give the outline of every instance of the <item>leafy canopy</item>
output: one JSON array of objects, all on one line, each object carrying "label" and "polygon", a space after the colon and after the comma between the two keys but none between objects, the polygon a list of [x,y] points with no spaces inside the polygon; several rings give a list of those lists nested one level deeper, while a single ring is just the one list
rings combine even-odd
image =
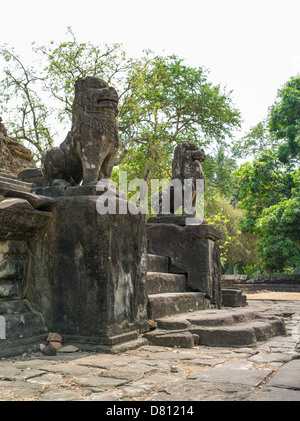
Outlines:
[{"label": "leafy canopy", "polygon": [[300,76],[297,76],[290,79],[278,93],[277,100],[275,104],[271,107],[270,114],[269,128],[271,133],[274,134],[276,139],[282,141],[279,147],[278,154],[280,161],[286,164],[291,163],[300,163]]},{"label": "leafy canopy", "polygon": [[[106,80],[116,88],[120,96],[118,122],[121,146],[116,165],[122,164],[129,171],[135,172],[135,177],[141,177],[148,180],[153,176],[157,177],[168,172],[174,147],[180,141],[190,141],[203,145],[210,145],[214,142],[223,142],[240,123],[240,113],[233,105],[229,94],[218,85],[209,82],[207,72],[202,68],[193,68],[185,64],[183,60],[175,56],[161,57],[149,51],[144,51],[143,56],[137,59],[127,57],[120,44],[96,46],[88,42],[79,42],[71,28],[67,28],[69,40],[58,44],[51,42],[46,46],[33,45],[33,49],[38,59],[37,64],[26,69],[19,57],[7,48],[1,50],[0,54],[6,61],[5,80],[0,83],[0,90],[3,94],[0,98],[1,112],[9,112],[7,128],[18,140],[30,142],[38,157],[53,144],[55,134],[52,131],[54,117],[60,122],[69,127],[71,120],[71,108],[73,101],[75,80],[79,77],[90,76],[98,76]],[[18,104],[18,108],[14,112],[9,109],[8,98]],[[23,96],[18,93],[22,82],[25,87]],[[12,66],[18,63],[18,71]],[[59,143],[65,139],[59,139]]]}]

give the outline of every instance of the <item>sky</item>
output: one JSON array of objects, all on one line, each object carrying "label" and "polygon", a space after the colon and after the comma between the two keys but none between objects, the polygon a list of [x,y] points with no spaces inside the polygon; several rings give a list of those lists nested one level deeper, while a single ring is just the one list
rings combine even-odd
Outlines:
[{"label": "sky", "polygon": [[149,49],[158,54],[175,54],[185,60],[186,64],[195,67],[204,66],[209,72],[209,80],[226,88],[227,91],[233,91],[231,96],[236,107],[240,110],[243,120],[242,133],[246,133],[249,129],[267,116],[268,108],[274,103],[278,89],[292,76],[300,73],[300,0],[182,0],[118,0],[102,1],[52,0],[46,3],[36,0],[16,0],[1,3],[0,45],[7,44],[14,47],[28,65],[32,58],[31,45],[33,41],[42,45],[52,41],[61,42],[67,39],[66,35],[67,27],[71,26],[79,42],[89,41],[93,43],[121,43],[128,56],[139,57],[144,49]]}]

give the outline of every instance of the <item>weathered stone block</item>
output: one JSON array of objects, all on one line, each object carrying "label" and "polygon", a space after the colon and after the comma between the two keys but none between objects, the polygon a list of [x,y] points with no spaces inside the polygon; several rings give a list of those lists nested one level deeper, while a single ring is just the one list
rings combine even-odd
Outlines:
[{"label": "weathered stone block", "polygon": [[222,305],[228,307],[243,307],[247,305],[247,298],[244,294],[243,296],[242,290],[234,289],[222,289]]},{"label": "weathered stone block", "polygon": [[0,240],[0,301],[3,300],[20,299],[24,298],[27,285],[27,273],[28,251],[28,246],[26,241],[8,241]]},{"label": "weathered stone block", "polygon": [[46,339],[47,331],[41,314],[33,310],[31,306],[27,300],[9,300],[5,301],[0,301],[0,315],[5,319],[5,338],[0,339],[0,357],[8,357],[20,354],[30,351],[38,351],[38,344]]},{"label": "weathered stone block", "polygon": [[145,216],[141,214],[111,215],[112,214],[100,215],[96,208],[97,196],[79,196],[75,197],[56,197],[56,206],[48,234],[31,243],[30,249],[31,253],[29,275],[30,281],[27,296],[36,309],[42,313],[49,329],[60,333],[65,341],[89,344],[105,344],[109,345],[137,338],[137,331],[148,328],[145,283],[147,257],[146,248]]},{"label": "weathered stone block", "polygon": [[0,239],[13,240],[23,240],[21,241],[31,240],[43,230],[47,228],[51,218],[51,213],[49,212],[35,210],[29,203],[29,202],[23,199],[17,199],[12,198],[6,199],[0,202]]}]

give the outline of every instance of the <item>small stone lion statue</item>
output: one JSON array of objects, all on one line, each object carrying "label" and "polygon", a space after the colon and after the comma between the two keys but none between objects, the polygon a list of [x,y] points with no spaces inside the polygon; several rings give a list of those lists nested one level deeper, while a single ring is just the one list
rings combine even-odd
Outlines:
[{"label": "small stone lion statue", "polygon": [[60,185],[65,186],[83,184],[95,184],[101,179],[110,178],[113,167],[120,143],[118,135],[118,130],[116,120],[118,113],[118,96],[116,90],[101,79],[97,77],[87,77],[77,79],[75,83],[75,95],[72,110],[72,125],[71,130],[64,141],[59,147],[55,147],[46,152],[43,156],[41,162],[43,174],[47,181],[48,186],[55,185]]},{"label": "small stone lion statue", "polygon": [[[178,179],[180,180],[182,188],[184,189],[184,180],[190,180],[192,194],[191,203],[193,207],[195,205],[197,190],[197,180],[202,179],[204,184],[204,175],[201,164],[205,159],[205,152],[195,144],[190,142],[181,142],[176,146],[172,166],[172,181]],[[163,214],[162,199],[164,195],[170,202],[170,214],[174,214],[182,203],[178,206],[175,202],[174,193],[174,188],[171,181],[170,186],[160,192],[159,197],[159,213]],[[182,197],[184,197],[184,192],[182,192]],[[182,214],[185,214],[184,210]]]}]

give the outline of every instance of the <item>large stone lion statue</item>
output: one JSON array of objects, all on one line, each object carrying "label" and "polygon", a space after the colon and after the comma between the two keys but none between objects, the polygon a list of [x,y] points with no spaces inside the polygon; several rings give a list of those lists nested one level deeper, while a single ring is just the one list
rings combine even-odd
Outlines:
[{"label": "large stone lion statue", "polygon": [[71,130],[64,141],[59,147],[55,147],[46,152],[43,156],[41,161],[43,173],[48,185],[69,185],[88,184],[96,184],[98,180],[110,177],[120,143],[118,135],[118,130],[116,120],[118,113],[118,96],[116,90],[101,79],[97,77],[87,77],[77,79],[75,83],[75,94],[72,112],[72,125]]},{"label": "large stone lion statue", "polygon": [[[195,144],[190,142],[181,142],[175,147],[174,156],[172,164],[172,180],[170,186],[160,192],[159,197],[159,213],[163,214],[163,209],[162,205],[164,196],[170,201],[170,214],[174,214],[179,207],[175,202],[174,193],[174,182],[172,186],[172,181],[178,179],[181,183],[182,188],[184,188],[184,181],[188,179],[191,183],[191,189],[192,193],[191,202],[192,206],[195,206],[196,195],[197,193],[197,180],[203,180],[203,191],[204,189],[204,175],[201,164],[205,159],[205,152]],[[184,193],[183,191],[182,197],[184,197]]]}]

